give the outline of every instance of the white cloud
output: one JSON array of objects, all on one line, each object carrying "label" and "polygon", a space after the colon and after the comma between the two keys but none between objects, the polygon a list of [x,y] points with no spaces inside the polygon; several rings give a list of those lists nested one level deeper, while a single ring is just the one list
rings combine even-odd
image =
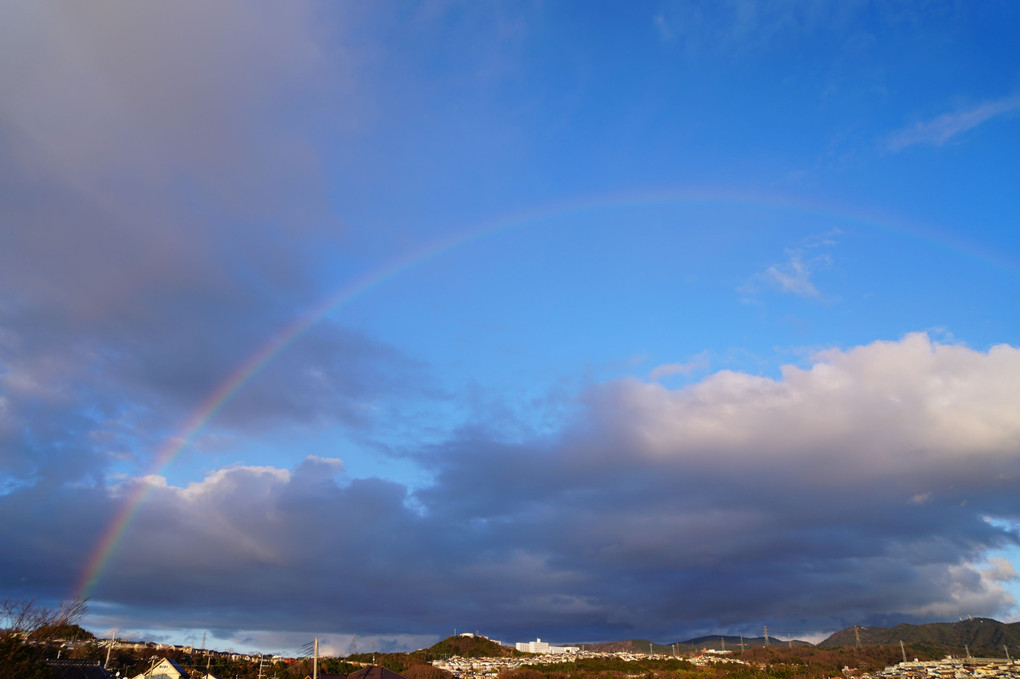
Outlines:
[{"label": "white cloud", "polygon": [[343,470],[344,462],[338,458],[330,458],[313,455],[310,455],[305,458],[307,462],[321,464],[323,467],[333,469],[339,471]]},{"label": "white cloud", "polygon": [[886,148],[892,151],[898,151],[914,145],[922,145],[940,146],[957,136],[997,117],[1020,110],[1020,97],[1016,95],[984,103],[970,109],[944,114],[928,121],[918,122],[893,132],[887,137]]},{"label": "white cloud", "polygon": [[808,298],[819,298],[821,295],[812,280],[812,274],[819,264],[827,264],[831,261],[826,257],[805,258],[802,249],[787,250],[787,260],[769,266],[766,270],[753,275],[746,283],[737,289],[744,296],[753,296],[765,288]]},{"label": "white cloud", "polygon": [[634,381],[618,385],[613,398],[627,418],[616,422],[621,429],[646,439],[640,450],[657,455],[749,456],[744,462],[789,463],[796,460],[816,469],[820,450],[829,451],[824,463],[834,470],[842,468],[853,478],[895,470],[904,473],[917,464],[922,477],[924,464],[963,464],[963,460],[992,462],[1003,459],[1020,439],[1020,393],[1012,386],[1020,382],[1020,350],[1006,345],[993,347],[985,354],[960,345],[937,344],[920,332],[897,342],[879,342],[847,350],[832,349],[818,353],[809,369],[786,365],[779,380],[722,370],[694,385],[674,391]]},{"label": "white cloud", "polygon": [[991,608],[1009,609],[1017,603],[1005,585],[1018,579],[1015,567],[1004,559],[996,557],[991,559],[984,565],[964,564],[951,567],[938,576],[940,586],[946,591],[947,596],[944,600],[935,602],[919,607],[915,612],[920,615],[942,619],[952,619],[961,615],[970,615],[969,611],[985,611]]},{"label": "white cloud", "polygon": [[989,567],[983,570],[983,576],[993,581],[1000,582],[1011,582],[1020,578],[1014,564],[1002,557],[993,557],[988,560]]},{"label": "white cloud", "polygon": [[653,21],[656,30],[661,40],[669,42],[674,37],[668,21],[664,15],[660,13],[654,16]]},{"label": "white cloud", "polygon": [[812,279],[816,272],[832,265],[832,257],[823,249],[834,247],[837,243],[837,238],[842,232],[838,229],[832,229],[826,232],[807,236],[785,251],[786,259],[771,265],[761,272],[755,274],[743,285],[737,291],[744,295],[751,296],[765,288],[806,298],[820,299],[822,295]]},{"label": "white cloud", "polygon": [[649,378],[653,381],[676,375],[689,376],[695,372],[706,369],[710,363],[708,352],[703,352],[694,357],[691,361],[665,364],[658,365],[649,372]]},{"label": "white cloud", "polygon": [[804,297],[818,297],[819,293],[811,280],[811,270],[809,266],[802,258],[799,252],[793,251],[788,253],[789,257],[785,263],[770,266],[762,275],[762,279],[772,284],[782,292],[795,294]]}]

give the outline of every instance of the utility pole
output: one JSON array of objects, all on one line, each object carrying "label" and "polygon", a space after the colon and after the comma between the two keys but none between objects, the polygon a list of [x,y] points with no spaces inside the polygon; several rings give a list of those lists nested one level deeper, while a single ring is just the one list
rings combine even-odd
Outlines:
[{"label": "utility pole", "polygon": [[740,641],[741,653],[743,653],[745,649],[744,641],[742,635],[740,635]]},{"label": "utility pole", "polygon": [[318,679],[318,662],[319,642],[319,638],[316,636],[314,640],[314,651],[313,674],[313,679]]},{"label": "utility pole", "polygon": [[856,650],[859,652],[861,648],[861,644],[859,632],[859,628],[856,624],[854,627],[856,642]]},{"label": "utility pole", "polygon": [[117,630],[115,628],[111,633],[111,639],[108,647],[105,661],[103,665],[104,669],[108,669],[110,657],[113,645],[115,644]]},{"label": "utility pole", "polygon": [[1008,651],[1008,645],[1004,645],[1004,649],[1006,654],[1006,657],[1008,662],[1012,662]]},{"label": "utility pole", "polygon": [[764,644],[767,649],[769,646],[769,639],[768,634],[767,625],[763,626],[764,636]]},{"label": "utility pole", "polygon": [[903,660],[904,663],[907,663],[907,657],[905,651],[904,642],[900,639],[900,643]]},{"label": "utility pole", "polygon": [[722,652],[726,650],[725,641],[725,637],[720,637],[721,648]]},{"label": "utility pole", "polygon": [[971,655],[969,650],[969,646],[966,644],[965,643],[965,647],[966,655],[967,659],[971,659]]}]

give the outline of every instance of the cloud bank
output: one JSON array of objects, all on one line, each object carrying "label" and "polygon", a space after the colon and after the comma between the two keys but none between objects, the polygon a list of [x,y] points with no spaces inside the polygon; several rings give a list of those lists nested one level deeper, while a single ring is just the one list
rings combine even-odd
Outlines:
[{"label": "cloud bank", "polygon": [[[247,359],[324,294],[313,274],[311,251],[333,253],[343,231],[328,212],[321,145],[342,135],[357,117],[363,99],[349,74],[351,59],[339,42],[326,46],[311,8],[228,2],[215,7],[194,3],[153,5],[111,1],[95,7],[14,2],[4,6],[0,23],[0,86],[7,94],[0,103],[0,180],[5,198],[0,205],[0,460],[0,488],[90,475],[101,484],[107,469],[158,448]],[[335,424],[358,429],[377,416],[376,400],[384,393],[412,393],[423,380],[414,365],[393,348],[326,320],[318,324],[253,380],[219,414],[218,423],[227,430],[252,432],[287,424]]]},{"label": "cloud bank", "polygon": [[346,478],[338,461],[310,457],[294,469],[240,466],[213,471],[200,481],[178,488],[157,477],[127,481],[120,488],[66,488],[39,502],[40,488],[18,489],[0,498],[4,515],[35,506],[9,541],[12,556],[1,564],[3,580],[53,588],[68,581],[133,483],[153,485],[95,594],[139,622],[158,619],[170,626],[204,628],[213,619],[236,630],[374,635],[444,635],[452,628],[483,630],[507,641],[535,636],[565,640],[640,636],[666,641],[700,630],[744,630],[780,623],[793,633],[904,619],[919,621],[965,615],[1004,615],[1015,605],[1004,586],[1018,577],[1006,561],[986,561],[987,551],[1017,542],[1006,526],[1020,518],[1014,492],[1020,477],[1020,350],[1003,344],[982,352],[916,334],[894,341],[820,352],[804,367],[787,366],[776,379],[722,370],[678,390],[634,379],[597,385],[579,395],[583,413],[556,437],[512,445],[473,431],[413,454],[435,481],[418,491],[388,480]]}]

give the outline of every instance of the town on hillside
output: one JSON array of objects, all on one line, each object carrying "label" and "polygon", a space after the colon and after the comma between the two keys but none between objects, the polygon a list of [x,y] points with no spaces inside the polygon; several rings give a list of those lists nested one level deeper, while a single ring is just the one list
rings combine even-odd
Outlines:
[{"label": "town on hillside", "polygon": [[[240,653],[145,642],[80,638],[18,641],[44,658],[45,670],[21,676],[34,679],[342,679],[632,679],[847,679],[854,676],[863,679],[1020,679],[1020,660],[1011,658],[1005,645],[1003,659],[965,655],[905,659],[907,653],[919,650],[914,645],[820,648],[809,646],[761,646],[744,650],[708,648],[681,651],[678,643],[666,652],[640,649],[644,642],[631,642],[631,650],[593,650],[582,645],[552,645],[540,639],[518,643],[512,648],[476,634],[461,634],[413,653],[375,653],[315,658]],[[19,677],[10,672],[12,656],[9,638],[0,651],[0,676]],[[903,654],[898,663],[889,661],[889,653]],[[928,657],[935,649],[922,647]]]},{"label": "town on hillside", "polygon": [[7,679],[643,679],[1020,679],[1020,623],[1006,624],[986,619],[890,628],[847,628],[816,645],[804,642],[771,643],[767,635],[758,639],[706,637],[665,645],[644,640],[556,645],[538,638],[510,646],[476,633],[455,634],[425,649],[399,653],[350,653],[339,657],[319,656],[317,638],[307,654],[297,657],[236,652],[117,639],[99,639],[73,621],[85,608],[48,616],[26,607],[6,606],[6,628],[0,628],[0,677]]}]

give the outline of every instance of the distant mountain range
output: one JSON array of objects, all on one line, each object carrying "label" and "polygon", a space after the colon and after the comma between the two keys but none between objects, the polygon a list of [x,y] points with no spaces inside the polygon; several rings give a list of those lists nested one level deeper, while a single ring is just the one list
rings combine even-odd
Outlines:
[{"label": "distant mountain range", "polygon": [[[725,635],[708,635],[671,644],[661,644],[642,639],[582,644],[585,650],[604,652],[621,652],[670,654],[676,651],[682,653],[694,650],[721,650],[740,651],[742,647],[747,649],[765,646],[765,637],[745,637]],[[798,640],[777,639],[770,636],[769,644],[779,646],[812,646],[809,642]]]},{"label": "distant mountain range", "polygon": [[[699,649],[716,650],[730,650],[734,651],[765,646],[766,642],[765,637],[748,637],[717,635],[707,635],[680,643],[682,648],[685,645]],[[768,641],[769,646],[813,646],[810,642],[797,639],[783,638],[770,635]]]},{"label": "distant mountain range", "polygon": [[[1020,623],[1004,623],[988,618],[974,618],[953,623],[933,623],[918,625],[901,624],[891,628],[858,626],[847,628],[833,634],[816,646],[820,648],[855,647],[859,639],[862,646],[909,644],[939,647],[960,655],[968,652],[972,655],[1001,657],[1006,649],[1012,658],[1020,658]],[[708,635],[677,642],[677,645],[656,643],[642,639],[580,644],[586,650],[606,652],[621,652],[671,654],[676,649],[682,653],[694,650],[724,650],[739,651],[742,643],[745,650],[765,646],[765,637],[743,637],[728,635]],[[769,645],[773,647],[812,646],[808,641],[779,638],[769,635]]]}]

